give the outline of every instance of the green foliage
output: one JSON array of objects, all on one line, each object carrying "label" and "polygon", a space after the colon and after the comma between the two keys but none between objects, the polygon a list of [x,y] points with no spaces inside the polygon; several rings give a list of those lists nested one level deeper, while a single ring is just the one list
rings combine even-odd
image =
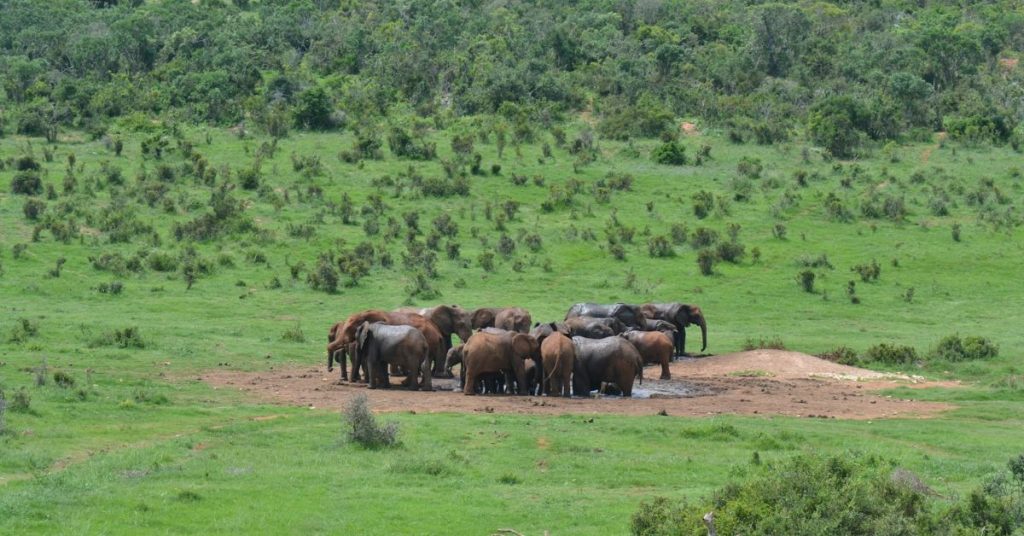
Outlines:
[{"label": "green foliage", "polygon": [[815,286],[816,274],[811,270],[803,270],[797,274],[797,281],[800,287],[807,293],[815,293]]},{"label": "green foliage", "polygon": [[830,97],[812,107],[808,115],[807,126],[809,137],[816,143],[822,146],[832,155],[839,158],[846,158],[852,156],[864,134],[866,119],[866,112],[861,104],[847,96]]},{"label": "green foliage", "polygon": [[994,533],[1007,535],[1024,525],[1024,501],[1019,493],[1024,481],[1015,474],[1012,460],[1010,476],[996,475],[986,487],[976,490],[963,500],[950,505],[935,498],[935,493],[914,473],[871,455],[846,453],[840,456],[801,455],[779,462],[767,464],[752,463],[746,470],[747,478],[726,484],[699,504],[674,504],[663,498],[644,501],[632,516],[631,529],[633,535],[648,535],[705,534],[704,512],[714,511],[713,522],[717,531],[726,534],[858,535],[899,534],[905,535]]},{"label": "green foliage", "polygon": [[961,338],[958,333],[943,338],[929,354],[932,358],[950,361],[963,361],[989,359],[997,356],[999,352],[999,347],[986,337],[970,336]]},{"label": "green foliage", "polygon": [[868,348],[864,355],[865,362],[876,362],[893,365],[906,365],[913,364],[919,359],[916,351],[913,347],[886,343],[881,343]]},{"label": "green foliage", "polygon": [[13,176],[11,183],[11,193],[23,195],[40,195],[43,191],[42,182],[38,172],[30,170],[20,171]]},{"label": "green foliage", "polygon": [[677,141],[671,140],[660,145],[651,152],[651,157],[654,162],[659,164],[679,166],[687,164],[687,159],[685,153],[685,147]]},{"label": "green foliage", "polygon": [[347,427],[345,435],[349,441],[368,449],[375,449],[393,447],[399,445],[398,433],[400,428],[396,422],[390,422],[383,425],[378,424],[375,417],[369,408],[369,404],[366,395],[360,394],[351,399],[346,406],[342,414],[343,428]]}]

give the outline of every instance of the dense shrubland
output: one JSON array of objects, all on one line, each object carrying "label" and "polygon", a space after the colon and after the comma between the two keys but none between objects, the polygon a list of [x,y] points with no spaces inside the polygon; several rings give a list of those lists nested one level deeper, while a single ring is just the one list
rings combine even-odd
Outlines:
[{"label": "dense shrubland", "polygon": [[[423,133],[464,115],[492,115],[491,128],[479,141],[496,141],[499,151],[535,141],[537,128],[584,109],[595,114],[597,133],[608,139],[667,136],[652,158],[666,164],[698,163],[710,156],[672,142],[677,117],[692,117],[727,130],[732,141],[765,144],[785,141],[801,133],[839,158],[850,156],[867,140],[920,139],[939,129],[966,143],[1022,143],[1021,67],[1017,63],[1024,46],[1024,13],[1018,3],[1006,1],[965,5],[953,2],[805,4],[649,0],[561,2],[533,1],[496,8],[482,2],[352,2],[339,0],[158,2],[121,1],[40,2],[17,0],[5,2],[0,44],[0,130],[54,139],[67,128],[83,129],[100,138],[113,121],[129,131],[151,132],[149,117],[173,115],[189,121],[237,124],[241,134],[255,127],[279,138],[292,129],[351,129],[360,134],[354,148],[340,152],[346,160],[377,158],[385,145],[403,159],[436,159],[436,147]],[[586,139],[568,140],[564,134],[555,138],[555,147],[569,146],[583,165],[592,156]],[[145,151],[158,159],[168,148],[156,137]],[[473,159],[472,136],[458,143],[465,157]],[[387,116],[387,128],[373,126]],[[121,140],[110,140],[120,155]]]}]

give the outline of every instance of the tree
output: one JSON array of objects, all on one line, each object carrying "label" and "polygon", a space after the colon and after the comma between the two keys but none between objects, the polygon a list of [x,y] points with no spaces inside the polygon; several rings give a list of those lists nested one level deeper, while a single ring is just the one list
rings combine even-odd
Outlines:
[{"label": "tree", "polygon": [[330,98],[322,87],[315,86],[306,90],[299,95],[294,114],[297,126],[314,130],[325,130],[332,127],[332,104]]},{"label": "tree", "polygon": [[866,113],[861,105],[848,96],[840,96],[830,98],[814,106],[811,111],[808,118],[808,132],[812,140],[826,149],[834,156],[840,158],[849,157],[859,144],[866,120]]}]

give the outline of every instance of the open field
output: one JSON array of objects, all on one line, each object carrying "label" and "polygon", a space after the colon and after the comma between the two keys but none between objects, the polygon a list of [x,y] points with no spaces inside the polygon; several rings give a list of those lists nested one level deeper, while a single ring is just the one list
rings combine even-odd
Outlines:
[{"label": "open field", "polygon": [[[0,384],[9,403],[0,448],[0,533],[275,532],[482,533],[509,526],[529,534],[622,534],[640,501],[655,496],[695,500],[740,475],[753,454],[776,460],[802,452],[867,452],[913,471],[942,495],[953,497],[972,489],[1024,446],[1020,263],[1024,255],[1019,212],[1024,197],[1018,152],[940,142],[899,147],[895,157],[831,162],[795,143],[767,147],[731,144],[714,131],[683,137],[689,155],[708,144],[711,157],[700,166],[659,166],[646,156],[659,142],[600,142],[596,162],[574,168],[575,158],[543,132],[536,143],[498,152],[493,140],[475,142],[485,171],[468,175],[469,195],[424,196],[413,177],[446,178],[441,161],[372,160],[346,164],[336,154],[353,146],[352,135],[293,133],[260,159],[259,187],[230,191],[244,210],[209,240],[177,240],[173,228],[211,211],[211,194],[227,181],[236,183],[269,138],[217,130],[155,131],[169,141],[161,159],[141,153],[146,132],[113,132],[125,142],[120,157],[104,143],[70,132],[52,147],[20,136],[0,139],[0,304]],[[411,304],[523,305],[539,320],[560,319],[572,302],[654,301],[699,303],[709,320],[709,352],[720,357],[777,337],[790,350],[815,354],[846,345],[860,355],[880,342],[914,346],[922,359],[913,364],[865,364],[874,370],[923,377],[922,383],[792,376],[753,357],[730,368],[712,369],[715,357],[674,363],[674,379],[708,395],[691,398],[577,400],[471,397],[447,393],[374,392],[370,403],[401,425],[401,448],[371,452],[343,441],[337,410],[356,388],[336,385],[324,369],[324,339],[330,324],[357,310]],[[344,257],[364,241],[373,245],[369,271],[355,282],[343,273],[336,293],[316,291],[306,281],[324,252]],[[459,227],[455,237],[441,237],[432,275],[425,278],[421,256],[404,266],[409,211],[418,214],[418,243],[426,243],[436,217],[447,213]],[[728,242],[730,224],[746,254],[736,263],[718,261],[711,276],[701,275],[692,236],[702,226]],[[1000,347],[997,358],[959,362],[926,358],[940,338],[953,334],[989,337]],[[40,164],[45,209],[35,222],[24,215],[25,196],[10,193],[17,158],[27,154]],[[706,218],[695,217],[693,194],[704,189],[717,199]],[[902,217],[868,215],[888,198],[904,200]],[[218,172],[211,185],[196,175],[192,150]],[[878,278],[865,282],[851,268],[874,261],[881,267]],[[648,242],[665,235],[672,255],[652,258]],[[443,131],[434,133],[441,159],[457,160]],[[318,155],[319,171],[303,173],[292,160]],[[805,269],[815,273],[814,293],[803,291],[796,278]],[[633,177],[628,191],[608,188],[609,175]],[[849,217],[830,215],[828,194],[838,198]],[[28,410],[9,409],[18,391],[31,397]],[[68,158],[73,152],[75,187],[65,194]],[[352,224],[342,224],[343,194],[351,198]],[[613,258],[609,234],[623,249],[625,261]],[[503,233],[515,246],[507,256],[498,251]],[[576,191],[548,212],[541,203]],[[684,239],[673,242],[672,225],[686,226]],[[459,259],[448,259],[447,243],[459,244]],[[519,204],[500,224],[506,200]],[[846,289],[853,279],[859,304],[852,303]],[[116,281],[123,285],[119,294],[99,289]],[[493,270],[480,265],[486,253],[494,253]],[[378,221],[380,233],[366,236],[369,220]],[[95,261],[118,253],[124,264]],[[57,386],[56,371],[74,381]],[[546,158],[540,142],[555,145]],[[700,337],[690,328],[688,348]]]}]

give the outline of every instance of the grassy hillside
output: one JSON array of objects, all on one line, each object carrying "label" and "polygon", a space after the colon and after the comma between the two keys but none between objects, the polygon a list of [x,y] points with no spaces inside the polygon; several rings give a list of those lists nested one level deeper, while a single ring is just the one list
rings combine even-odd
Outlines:
[{"label": "grassy hillside", "polygon": [[[423,161],[396,158],[383,140],[380,158],[345,163],[358,140],[353,135],[296,133],[279,140],[224,130],[145,126],[95,141],[71,132],[53,146],[17,136],[0,139],[0,304],[0,383],[9,401],[0,467],[0,524],[8,532],[87,532],[275,530],[405,532],[409,530],[479,533],[505,526],[536,532],[623,533],[639,500],[655,495],[696,498],[723,483],[756,452],[779,458],[807,449],[826,452],[869,451],[918,472],[941,493],[964,493],[1019,449],[1022,335],[1019,330],[1022,180],[1017,152],[945,142],[901,146],[858,161],[831,160],[798,143],[769,146],[735,145],[716,130],[682,138],[687,165],[655,165],[649,154],[663,143],[598,141],[588,150],[586,125],[568,129],[565,144],[546,131],[534,143],[498,148],[497,135],[468,119],[427,135],[439,158]],[[927,359],[902,370],[931,377],[964,379],[970,386],[958,390],[896,391],[906,397],[954,401],[960,408],[938,419],[847,422],[727,417],[707,419],[605,417],[588,424],[575,417],[400,415],[404,447],[377,453],[341,443],[337,415],[263,405],[194,380],[198,372],[216,368],[255,370],[322,363],[325,332],[332,323],[359,309],[410,304],[523,305],[539,320],[559,319],[573,302],[650,301],[698,303],[708,317],[710,353],[738,351],[752,340],[779,338],[790,349],[816,353],[847,345],[859,354],[882,342],[913,346],[923,358],[946,335],[986,336],[999,346],[999,357],[970,363]],[[712,276],[701,275],[694,239],[700,227],[718,232],[720,242],[744,246],[739,262],[715,261]],[[338,269],[363,274],[355,284],[342,272],[336,293],[313,289],[309,277]],[[458,224],[458,234],[438,238],[433,262],[428,244],[442,214]],[[39,195],[12,194],[13,180],[36,175],[42,180]],[[694,195],[705,190],[712,201],[706,218],[696,217]],[[453,151],[451,138],[469,134],[473,147],[462,156]],[[866,282],[852,268],[874,262],[880,274]],[[815,275],[814,293],[803,290],[797,276],[808,269]],[[27,412],[9,409],[19,391],[32,398]],[[651,256],[654,238],[665,237],[664,257]],[[398,494],[410,500],[402,509],[381,505]],[[40,201],[34,221],[25,214],[29,198]],[[58,370],[75,382],[65,389],[54,383]],[[468,185],[468,195],[430,194]],[[216,208],[222,217],[186,226]],[[211,238],[188,239],[188,229],[209,231]],[[405,213],[417,214],[419,232],[410,229]],[[447,244],[458,244],[458,259],[448,259]],[[491,271],[480,265],[487,253],[494,254]],[[44,362],[46,386],[34,385]],[[379,222],[379,234],[366,235],[371,221]],[[852,279],[858,304],[846,293]]]}]

